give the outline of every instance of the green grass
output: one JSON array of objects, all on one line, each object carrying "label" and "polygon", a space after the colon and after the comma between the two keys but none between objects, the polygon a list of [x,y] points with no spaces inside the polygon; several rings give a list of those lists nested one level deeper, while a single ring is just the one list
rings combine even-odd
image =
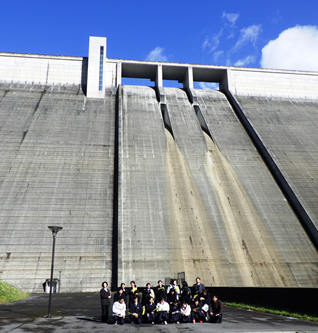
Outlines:
[{"label": "green grass", "polygon": [[268,313],[278,315],[296,318],[303,320],[318,322],[318,317],[313,316],[304,314],[294,313],[292,312],[279,310],[268,308],[245,304],[232,302],[223,302],[223,304],[232,307],[250,310],[258,312]]},{"label": "green grass", "polygon": [[30,294],[19,290],[8,283],[4,282],[5,281],[0,281],[0,304],[4,303],[11,302],[19,300],[24,299],[30,296]]}]

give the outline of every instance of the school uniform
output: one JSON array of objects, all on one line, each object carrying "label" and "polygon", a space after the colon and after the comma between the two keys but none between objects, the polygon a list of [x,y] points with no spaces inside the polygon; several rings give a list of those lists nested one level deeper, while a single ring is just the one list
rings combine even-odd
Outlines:
[{"label": "school uniform", "polygon": [[177,292],[175,293],[180,294],[180,289],[178,285],[174,285],[172,284],[168,286],[167,290],[167,294],[169,294],[169,293],[172,288]]},{"label": "school uniform", "polygon": [[127,307],[128,302],[129,290],[126,289],[126,287],[123,291],[123,294],[122,294],[124,298],[124,300],[126,304]]},{"label": "school uniform", "polygon": [[116,292],[114,295],[114,302],[118,301],[121,297],[125,297],[124,296],[123,292],[121,295],[119,292]]},{"label": "school uniform", "polygon": [[144,289],[142,296],[142,304],[145,305],[149,303],[150,296],[151,297],[155,298],[155,295],[153,289]]},{"label": "school uniform", "polygon": [[176,292],[172,293],[170,292],[167,296],[167,301],[170,305],[174,303],[176,301],[178,301],[178,296]]},{"label": "school uniform", "polygon": [[184,303],[191,304],[191,294],[187,292],[189,291],[185,290],[184,290],[180,298],[180,302],[181,304]]},{"label": "school uniform", "polygon": [[185,303],[190,304],[191,296],[191,290],[188,286],[184,286],[181,290],[181,294],[180,299],[181,302],[187,302]]},{"label": "school uniform", "polygon": [[162,298],[163,296],[166,301],[166,291],[164,286],[160,287],[158,286],[154,288],[154,290],[155,296],[157,300],[160,300],[161,296]]},{"label": "school uniform", "polygon": [[[149,302],[145,307],[145,320],[147,323],[154,322],[155,322],[156,318],[156,311],[155,313],[156,308],[156,304],[154,303],[150,304]],[[149,317],[148,315],[149,313]]]},{"label": "school uniform", "polygon": [[134,304],[134,292],[137,291],[137,287],[132,288],[131,286],[129,289],[128,287],[129,301],[129,307],[133,302]]},{"label": "school uniform", "polygon": [[158,313],[157,318],[157,322],[161,323],[168,320],[170,308],[169,304],[166,302],[162,303],[164,304],[158,303],[157,302],[156,310]]},{"label": "school uniform", "polygon": [[211,302],[211,297],[209,293],[205,294],[207,295],[201,295],[200,299],[202,306],[202,310],[204,311],[205,315],[205,319],[207,322],[208,318],[209,310]]},{"label": "school uniform", "polygon": [[100,291],[100,296],[102,309],[102,313],[101,317],[102,321],[106,323],[108,320],[109,306],[111,302],[109,296],[111,296],[111,293],[109,289],[107,288],[102,288]]},{"label": "school uniform", "polygon": [[199,321],[205,321],[205,317],[204,310],[203,312],[200,302],[198,305],[194,304],[193,303],[191,307],[192,311],[192,320]]},{"label": "school uniform", "polygon": [[172,304],[170,307],[169,320],[171,323],[175,323],[180,321],[181,314],[180,313],[180,308],[179,304]]},{"label": "school uniform", "polygon": [[[130,318],[131,322],[135,323],[136,324],[140,324],[142,319],[142,305],[138,302],[136,303],[131,304],[129,310],[130,314]],[[132,314],[134,313],[138,314],[138,316],[137,318]]]},{"label": "school uniform", "polygon": [[205,288],[204,284],[201,283],[197,283],[193,285],[193,288],[194,292],[193,292],[195,295],[195,290],[198,290],[198,293],[201,295],[204,290],[205,290]]},{"label": "school uniform", "polygon": [[161,302],[160,301],[163,297],[165,301],[167,300],[167,296],[166,291],[164,287],[160,287],[162,288],[157,288],[157,290],[155,290],[156,300],[157,302]]},{"label": "school uniform", "polygon": [[185,304],[187,305],[184,307],[181,306],[180,309],[181,316],[181,320],[183,323],[187,323],[191,322],[191,308],[189,304]]}]

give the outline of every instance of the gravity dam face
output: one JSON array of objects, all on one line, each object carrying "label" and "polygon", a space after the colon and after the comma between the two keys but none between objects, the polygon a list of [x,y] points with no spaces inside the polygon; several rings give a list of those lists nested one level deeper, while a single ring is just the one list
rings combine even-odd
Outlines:
[{"label": "gravity dam face", "polygon": [[[166,97],[163,103],[158,102],[155,89],[149,87],[127,86],[106,89],[104,99],[90,99],[85,96],[78,85],[55,85],[15,84],[2,82],[0,88],[0,206],[0,278],[32,292],[41,292],[43,283],[50,275],[52,240],[48,225],[63,225],[63,230],[58,234],[55,257],[55,277],[60,279],[61,291],[96,291],[103,280],[114,281],[114,273],[118,283],[134,280],[141,286],[185,272],[186,280],[193,281],[199,275],[206,286],[265,287],[317,287],[317,251],[290,205],[225,95],[221,91],[195,90],[196,102],[191,104],[184,89],[162,88],[160,93]],[[316,117],[318,105],[315,101],[292,101],[285,99],[267,99],[248,96],[236,96],[238,103],[270,152],[290,186],[316,225],[318,212],[314,200],[317,196],[317,185],[311,178],[317,177],[317,129],[310,120]]]}]

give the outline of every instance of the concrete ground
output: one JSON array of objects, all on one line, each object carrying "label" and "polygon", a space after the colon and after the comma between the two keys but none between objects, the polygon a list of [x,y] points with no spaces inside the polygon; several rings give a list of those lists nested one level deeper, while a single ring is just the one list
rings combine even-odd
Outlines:
[{"label": "concrete ground", "polygon": [[2,304],[0,306],[0,332],[43,332],[47,333],[52,332],[149,332],[318,332],[318,324],[290,318],[225,307],[224,309],[223,324],[216,324],[204,323],[191,324],[145,325],[147,324],[135,325],[125,324],[124,326],[102,323],[100,319],[100,314],[101,310],[98,293],[76,293],[72,294],[52,294],[51,318],[45,318],[48,310],[48,294],[33,294],[27,299],[17,302]]}]

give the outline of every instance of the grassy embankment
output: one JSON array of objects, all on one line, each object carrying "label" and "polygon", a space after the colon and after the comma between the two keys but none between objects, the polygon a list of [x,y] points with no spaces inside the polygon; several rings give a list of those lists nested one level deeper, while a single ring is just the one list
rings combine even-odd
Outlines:
[{"label": "grassy embankment", "polygon": [[230,302],[224,302],[224,306],[225,305],[232,307],[244,309],[259,312],[267,313],[284,316],[296,318],[303,320],[318,322],[318,317],[313,316],[304,314],[295,313],[286,311],[278,310],[267,308],[250,305],[240,303]]},{"label": "grassy embankment", "polygon": [[24,299],[30,296],[30,294],[19,290],[8,283],[4,282],[5,281],[0,281],[0,304],[4,303],[11,302],[19,300]]}]

